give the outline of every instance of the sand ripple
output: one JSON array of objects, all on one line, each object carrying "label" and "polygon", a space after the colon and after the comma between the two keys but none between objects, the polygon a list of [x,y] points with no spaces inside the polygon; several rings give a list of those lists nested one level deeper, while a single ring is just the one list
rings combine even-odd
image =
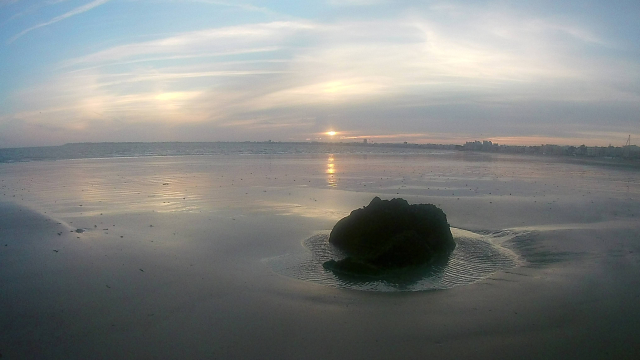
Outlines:
[{"label": "sand ripple", "polygon": [[328,233],[317,234],[303,241],[303,245],[308,251],[285,255],[264,260],[277,273],[294,278],[334,287],[358,290],[387,292],[398,291],[418,291],[444,289],[470,284],[486,278],[495,272],[516,267],[520,263],[516,254],[510,250],[503,248],[499,244],[518,234],[510,232],[501,232],[484,235],[452,228],[452,232],[457,245],[447,262],[436,264],[406,272],[392,274],[382,279],[372,279],[343,276],[338,276],[322,267],[323,263],[331,259],[338,259],[344,256],[338,250],[328,243]]}]

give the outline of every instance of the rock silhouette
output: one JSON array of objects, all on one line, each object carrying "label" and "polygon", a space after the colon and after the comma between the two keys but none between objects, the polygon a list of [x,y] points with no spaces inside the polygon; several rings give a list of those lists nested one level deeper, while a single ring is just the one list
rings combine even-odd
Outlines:
[{"label": "rock silhouette", "polygon": [[322,265],[327,269],[339,273],[354,275],[380,276],[395,270],[417,267],[446,259],[453,250],[455,245],[445,213],[433,204],[419,204],[409,205],[407,201],[401,198],[386,200],[375,197],[368,206],[352,211],[350,215],[338,221],[330,233],[329,242],[347,255],[344,259],[327,261]]}]

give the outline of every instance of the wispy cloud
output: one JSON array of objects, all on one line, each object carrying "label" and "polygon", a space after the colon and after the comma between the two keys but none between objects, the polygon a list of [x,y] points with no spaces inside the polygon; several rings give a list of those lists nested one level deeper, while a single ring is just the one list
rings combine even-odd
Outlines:
[{"label": "wispy cloud", "polygon": [[186,0],[186,2],[192,2],[208,4],[221,6],[238,8],[242,10],[254,12],[258,12],[263,13],[269,15],[281,15],[269,9],[264,7],[260,7],[249,4],[242,3],[236,2],[218,1],[214,0]]},{"label": "wispy cloud", "polygon": [[62,15],[55,17],[47,22],[41,23],[26,29],[12,37],[8,42],[9,44],[13,42],[22,36],[33,30],[47,26],[58,22],[73,16],[83,13],[92,9],[96,7],[104,4],[110,0],[96,0],[92,2],[76,8]]},{"label": "wispy cloud", "polygon": [[20,0],[0,0],[0,7],[1,7],[15,3],[19,1]]},{"label": "wispy cloud", "polygon": [[42,8],[46,6],[54,5],[65,2],[69,1],[71,0],[49,0],[51,1],[47,1],[35,4],[28,7],[23,11],[15,14],[13,15],[8,19],[5,21],[7,22],[35,12]]},{"label": "wispy cloud", "polygon": [[99,86],[109,86],[140,82],[153,81],[183,80],[195,78],[220,77],[252,76],[258,75],[281,74],[285,72],[279,71],[211,71],[207,72],[191,72],[169,73],[161,73],[148,75],[128,74],[118,74],[119,77],[124,77],[124,79],[110,82],[102,82]]},{"label": "wispy cloud", "polygon": [[[586,49],[599,53],[608,46],[604,38],[587,27],[574,23],[501,12],[462,8],[440,7],[425,11],[366,21],[279,21],[238,25],[172,34],[158,39],[118,45],[60,63],[57,76],[39,89],[24,93],[14,103],[26,110],[15,115],[30,124],[91,125],[96,133],[110,131],[111,119],[126,119],[135,125],[154,123],[153,131],[176,129],[187,123],[198,126],[198,137],[205,128],[217,137],[219,129],[245,134],[266,129],[295,129],[301,134],[311,134],[330,125],[353,138],[371,137],[392,140],[409,139],[428,141],[446,138],[446,132],[485,133],[494,125],[493,136],[510,137],[513,119],[535,126],[539,112],[550,104],[559,104],[545,116],[546,125],[562,120],[566,129],[575,129],[578,123],[592,129],[602,118],[585,110],[580,114],[574,109],[595,102],[626,102],[619,118],[639,103],[637,61],[588,56]],[[547,135],[533,128],[526,130],[541,136]]]},{"label": "wispy cloud", "polygon": [[[179,55],[171,55],[156,57],[151,57],[139,59],[106,63],[73,70],[70,72],[77,72],[104,67],[135,64],[144,63],[177,60],[211,58],[236,55],[249,54],[265,52],[273,52],[281,49],[277,47],[265,47],[263,48],[252,48],[244,49],[201,54]],[[62,64],[60,68],[67,68],[71,66],[83,62],[76,60]],[[270,60],[274,62],[278,60]]]},{"label": "wispy cloud", "polygon": [[[117,97],[128,96],[136,91],[187,89],[202,91],[204,95],[196,100],[201,101],[209,96],[228,100],[187,107],[231,116],[235,112],[266,111],[324,105],[345,106],[385,99],[395,99],[394,108],[458,102],[471,97],[478,101],[530,99],[534,97],[559,99],[602,98],[607,89],[587,87],[578,92],[565,82],[579,80],[588,84],[590,64],[564,60],[561,56],[573,56],[560,53],[542,38],[542,24],[512,40],[493,34],[493,28],[482,22],[459,27],[455,31],[430,19],[410,18],[403,21],[346,22],[334,24],[321,24],[309,22],[277,22],[226,27],[183,33],[156,40],[118,46],[68,61],[64,67],[81,66],[80,72],[94,71],[93,83],[96,89],[102,89]],[[258,57],[249,62],[238,61],[224,62],[205,58],[224,54],[240,56],[250,54]],[[199,64],[199,68],[189,68],[174,61],[175,68],[167,68],[166,60],[191,59]],[[502,31],[511,32],[518,30],[512,23],[503,22]],[[469,33],[478,33],[481,41],[470,41]],[[306,46],[295,45],[303,37]],[[217,79],[213,82],[201,82],[205,78]],[[215,93],[205,88],[213,86],[217,87]],[[112,68],[126,71],[110,72]],[[284,49],[285,53],[273,53]]]},{"label": "wispy cloud", "polygon": [[240,51],[244,48],[258,48],[272,47],[299,32],[312,30],[318,26],[310,22],[298,22],[281,21],[277,22],[243,25],[188,32],[152,41],[122,45],[111,48],[66,62],[66,66],[82,64],[116,62],[137,57],[154,56],[161,54],[179,54],[183,56],[193,54],[201,54],[207,52],[219,52]]}]

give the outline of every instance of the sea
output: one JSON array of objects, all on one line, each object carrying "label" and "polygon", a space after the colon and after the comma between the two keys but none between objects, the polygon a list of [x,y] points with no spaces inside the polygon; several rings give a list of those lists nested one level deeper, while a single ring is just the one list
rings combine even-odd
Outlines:
[{"label": "sea", "polygon": [[370,144],[356,143],[272,142],[104,142],[102,143],[73,143],[57,146],[9,148],[0,148],[0,163],[79,159],[158,156],[213,155],[271,155],[294,154],[435,154],[444,152],[453,153],[453,145],[435,145],[427,147],[415,144]]},{"label": "sea", "polygon": [[[451,146],[433,146],[409,144],[232,142],[157,142],[153,143],[130,142],[126,143],[75,143],[60,146],[0,149],[0,200],[12,201],[71,224],[107,214],[125,214],[129,216],[152,213],[170,214],[176,220],[179,214],[185,215],[178,228],[189,222],[197,213],[224,214],[229,218],[244,217],[255,222],[264,212],[274,216],[268,223],[274,223],[282,216],[288,217],[291,224],[298,224],[302,218],[318,220],[316,224],[299,228],[310,233],[283,253],[267,254],[262,261],[276,273],[297,279],[334,287],[371,291],[416,291],[445,289],[477,282],[497,272],[525,264],[523,256],[498,244],[519,241],[545,226],[561,228],[613,220],[633,221],[638,208],[640,176],[633,168],[609,168],[594,164],[576,164],[574,158],[460,151]],[[408,281],[394,279],[361,282],[340,278],[322,268],[324,262],[341,256],[328,245],[327,235],[333,224],[354,209],[367,204],[375,195],[385,198],[402,197],[413,203],[433,203],[447,212],[458,246],[447,265]]]}]

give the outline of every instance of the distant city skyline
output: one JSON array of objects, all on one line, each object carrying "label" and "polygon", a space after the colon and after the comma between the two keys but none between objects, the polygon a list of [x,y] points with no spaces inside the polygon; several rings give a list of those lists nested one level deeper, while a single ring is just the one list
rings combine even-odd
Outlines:
[{"label": "distant city skyline", "polygon": [[388,1],[384,0],[266,1],[233,2],[210,0],[0,0],[0,147],[47,146],[74,142],[173,141],[358,141],[462,144],[478,139],[509,145],[556,145],[623,146],[630,134],[633,145],[640,136],[640,1],[543,1],[531,2],[477,1]]}]

